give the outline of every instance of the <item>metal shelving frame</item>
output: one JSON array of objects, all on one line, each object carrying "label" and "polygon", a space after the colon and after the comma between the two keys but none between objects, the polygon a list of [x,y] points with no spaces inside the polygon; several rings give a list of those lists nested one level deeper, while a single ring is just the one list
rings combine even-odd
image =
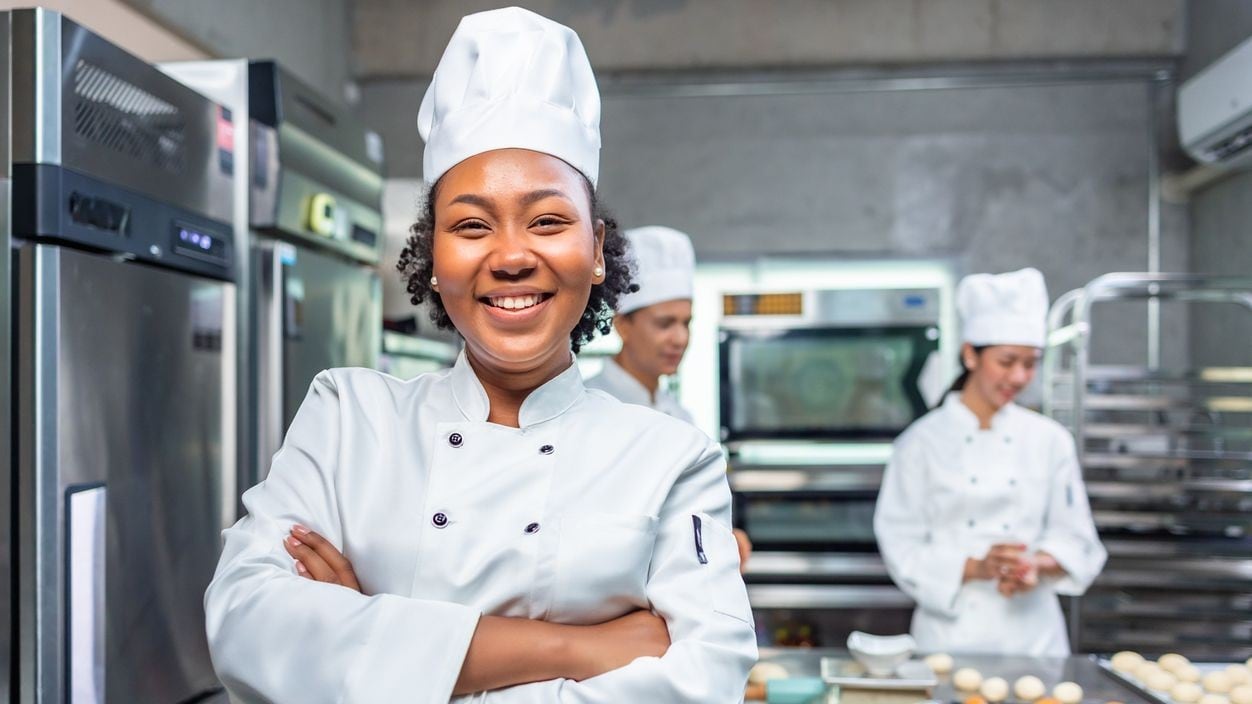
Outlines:
[{"label": "metal shelving frame", "polygon": [[[1144,319],[1149,338],[1143,366],[1092,364],[1091,337],[1102,332],[1092,321],[1093,308],[1110,302],[1145,301],[1155,314],[1163,301],[1200,305],[1235,304],[1252,313],[1252,277],[1222,277],[1191,274],[1110,272],[1060,297],[1048,313],[1049,334],[1042,367],[1043,411],[1073,432],[1098,527],[1110,553],[1110,565],[1086,596],[1069,604],[1071,639],[1077,649],[1179,649],[1201,657],[1228,654],[1240,660],[1252,654],[1252,463],[1252,349],[1246,367],[1160,368],[1162,342],[1188,343],[1184,337],[1163,340],[1158,318]],[[1098,625],[1085,623],[1083,603],[1090,598],[1093,605],[1114,635],[1100,635]],[[1187,502],[1216,495],[1227,509],[1206,511]],[[1176,502],[1177,513],[1151,506]],[[1228,425],[1231,417],[1244,419],[1243,425]],[[1144,619],[1159,618],[1155,631]],[[1236,497],[1235,510],[1228,510],[1230,497]]]}]

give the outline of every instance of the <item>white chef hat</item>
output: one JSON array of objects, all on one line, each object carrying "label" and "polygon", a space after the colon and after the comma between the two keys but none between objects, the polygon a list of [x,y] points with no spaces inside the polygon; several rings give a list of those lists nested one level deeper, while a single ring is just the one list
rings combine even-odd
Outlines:
[{"label": "white chef hat", "polygon": [[581,41],[573,30],[525,9],[513,7],[466,15],[452,36],[423,99],[418,116],[419,131],[426,144],[423,163],[424,181],[433,183],[454,165],[472,156],[496,149],[521,148],[557,156],[580,171],[594,186],[598,178],[600,141],[599,128],[601,105],[595,78]]},{"label": "white chef hat", "polygon": [[629,242],[636,264],[636,274],[634,278],[639,287],[638,292],[625,294],[619,300],[616,312],[624,314],[655,304],[672,300],[692,298],[695,261],[693,248],[687,235],[671,228],[659,226],[633,228],[624,233]]},{"label": "white chef hat", "polygon": [[957,308],[963,323],[962,340],[976,346],[1008,344],[1043,348],[1046,340],[1046,318],[1049,300],[1043,275],[1033,267],[1001,274],[976,274],[965,277],[957,288]]}]

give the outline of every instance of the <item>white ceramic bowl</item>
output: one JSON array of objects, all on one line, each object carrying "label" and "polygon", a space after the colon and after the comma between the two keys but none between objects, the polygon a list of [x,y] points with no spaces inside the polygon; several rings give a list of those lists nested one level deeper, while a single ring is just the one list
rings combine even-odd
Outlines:
[{"label": "white ceramic bowl", "polygon": [[848,638],[847,646],[855,659],[859,662],[875,677],[888,677],[894,674],[897,667],[908,660],[917,647],[911,635],[877,636],[855,630]]}]

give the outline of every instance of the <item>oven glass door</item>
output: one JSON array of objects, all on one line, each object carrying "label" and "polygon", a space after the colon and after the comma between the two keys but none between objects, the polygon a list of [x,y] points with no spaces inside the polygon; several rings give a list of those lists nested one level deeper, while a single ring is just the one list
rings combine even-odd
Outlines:
[{"label": "oven glass door", "polygon": [[754,550],[746,566],[745,579],[758,630],[758,645],[842,647],[851,632],[896,633],[907,632],[914,603],[893,584],[878,553],[872,527],[877,491],[873,488],[860,489],[735,492],[735,518],[754,543]]},{"label": "oven glass door", "polygon": [[736,517],[740,525],[748,534],[757,552],[779,551],[860,553],[877,554],[877,547],[873,531],[873,518],[877,492],[872,490],[852,491],[741,493],[736,495]]},{"label": "oven glass door", "polygon": [[720,397],[722,434],[725,441],[776,439],[891,439],[928,410],[917,384],[926,360],[938,347],[937,329],[921,327],[775,329],[723,329],[720,336]]}]

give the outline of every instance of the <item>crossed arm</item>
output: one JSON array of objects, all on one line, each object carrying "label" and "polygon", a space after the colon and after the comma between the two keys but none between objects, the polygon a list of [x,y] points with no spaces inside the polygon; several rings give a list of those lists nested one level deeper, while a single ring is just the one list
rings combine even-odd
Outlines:
[{"label": "crossed arm", "polygon": [[[663,655],[671,643],[664,619],[650,612],[641,610],[601,624],[589,626],[571,626],[526,619],[484,615],[479,620],[453,691],[454,696],[533,682],[558,679],[583,680],[626,665],[638,657]],[[295,562],[297,573],[306,579],[340,586],[363,594],[351,563],[335,546],[317,533],[296,524],[283,545]]]}]

